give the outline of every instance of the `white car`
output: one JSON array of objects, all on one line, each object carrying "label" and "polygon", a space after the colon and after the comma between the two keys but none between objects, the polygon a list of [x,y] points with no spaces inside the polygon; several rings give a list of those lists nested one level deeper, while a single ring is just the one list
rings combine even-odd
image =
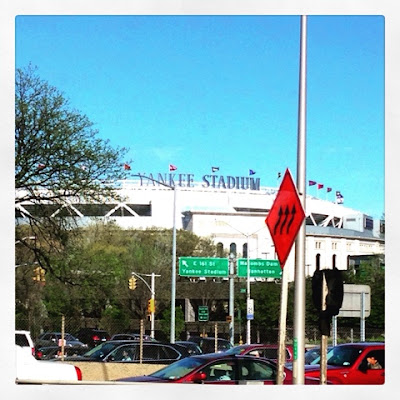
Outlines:
[{"label": "white car", "polygon": [[16,361],[16,383],[67,383],[73,381],[82,381],[82,374],[80,369],[73,365],[61,362],[48,361],[40,360],[36,360],[33,355],[29,354],[20,346],[16,345],[15,347]]},{"label": "white car", "polygon": [[22,347],[27,353],[28,354],[35,356],[35,351],[34,344],[31,337],[30,332],[26,330],[16,330],[15,333],[15,344]]}]

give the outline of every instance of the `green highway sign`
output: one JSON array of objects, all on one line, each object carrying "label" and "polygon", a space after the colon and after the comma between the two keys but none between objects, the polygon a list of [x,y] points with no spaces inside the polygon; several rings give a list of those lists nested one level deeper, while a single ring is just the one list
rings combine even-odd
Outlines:
[{"label": "green highway sign", "polygon": [[[249,260],[250,272],[250,277],[271,278],[282,278],[282,270],[280,264],[278,260],[251,259]],[[237,261],[237,277],[247,277],[247,259],[239,258]]]},{"label": "green highway sign", "polygon": [[229,260],[226,258],[213,258],[191,257],[179,257],[179,276],[200,277],[229,277]]},{"label": "green highway sign", "polygon": [[209,319],[209,313],[208,306],[199,306],[198,309],[198,319],[199,321],[203,321],[207,322]]}]

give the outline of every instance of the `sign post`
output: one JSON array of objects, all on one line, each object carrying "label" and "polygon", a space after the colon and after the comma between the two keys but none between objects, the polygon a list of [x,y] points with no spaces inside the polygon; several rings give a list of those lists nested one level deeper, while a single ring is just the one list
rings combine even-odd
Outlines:
[{"label": "sign post", "polygon": [[[287,169],[281,183],[278,193],[270,211],[265,221],[269,229],[282,270],[286,261],[298,232],[305,218],[305,214],[296,188],[289,170]],[[281,300],[281,307],[279,327],[278,350],[278,362],[277,384],[283,384],[283,367],[285,360],[285,346],[287,307],[288,285],[288,275],[285,270],[282,277]]]}]

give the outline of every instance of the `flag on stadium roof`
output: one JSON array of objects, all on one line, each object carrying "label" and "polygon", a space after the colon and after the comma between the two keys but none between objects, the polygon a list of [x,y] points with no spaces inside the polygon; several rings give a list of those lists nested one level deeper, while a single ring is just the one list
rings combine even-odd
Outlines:
[{"label": "flag on stadium roof", "polygon": [[308,182],[309,186],[317,185],[315,184],[318,182],[315,181],[309,180]]},{"label": "flag on stadium roof", "polygon": [[212,167],[212,171],[213,173],[217,171],[219,171],[219,167]]},{"label": "flag on stadium roof", "polygon": [[281,177],[281,172],[278,172],[277,177],[277,179],[280,179]]},{"label": "flag on stadium roof", "polygon": [[332,188],[328,187],[327,190],[327,192],[331,192],[332,190]]},{"label": "flag on stadium roof", "polygon": [[336,203],[341,204],[344,202],[343,196],[340,191],[336,191]]},{"label": "flag on stadium roof", "polygon": [[256,172],[254,170],[250,169],[249,171],[249,175],[254,175]]},{"label": "flag on stadium roof", "polygon": [[174,171],[178,169],[177,168],[175,165],[169,164],[169,169],[170,171]]},{"label": "flag on stadium roof", "polygon": [[131,168],[129,164],[128,163],[124,163],[124,170],[131,170]]},{"label": "flag on stadium roof", "polygon": [[325,186],[323,184],[318,184],[318,189],[321,189]]}]

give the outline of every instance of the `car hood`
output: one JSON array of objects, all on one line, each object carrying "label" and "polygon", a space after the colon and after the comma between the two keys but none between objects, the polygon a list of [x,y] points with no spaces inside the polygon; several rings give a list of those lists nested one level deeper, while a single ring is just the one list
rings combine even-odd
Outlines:
[{"label": "car hood", "polygon": [[171,380],[161,379],[156,377],[143,375],[144,376],[139,376],[131,377],[121,378],[116,381],[120,382],[164,382],[172,382]]}]

